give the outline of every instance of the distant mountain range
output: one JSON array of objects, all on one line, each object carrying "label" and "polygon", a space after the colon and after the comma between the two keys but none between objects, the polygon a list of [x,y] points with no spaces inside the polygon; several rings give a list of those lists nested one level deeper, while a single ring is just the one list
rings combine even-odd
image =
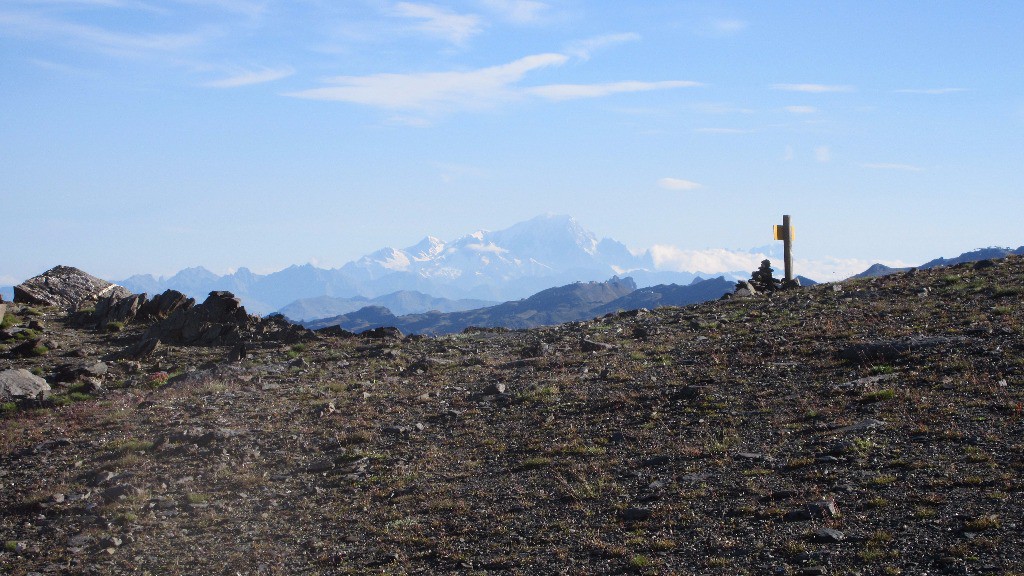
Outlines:
[{"label": "distant mountain range", "polygon": [[[400,292],[416,292],[450,300],[510,301],[526,297],[547,288],[577,282],[600,281],[615,275],[629,275],[642,286],[673,283],[688,284],[697,278],[711,276],[700,272],[655,272],[650,252],[635,255],[622,243],[609,239],[599,239],[570,216],[548,216],[534,218],[500,231],[478,231],[451,242],[429,237],[406,249],[385,248],[335,269],[321,269],[311,265],[295,266],[267,275],[258,275],[243,267],[233,274],[219,276],[201,267],[186,269],[168,278],[156,278],[151,275],[138,275],[116,282],[135,292],[157,293],[173,288],[198,299],[204,298],[211,290],[229,290],[239,297],[250,312],[265,314],[281,310],[297,301],[326,296],[338,298],[376,298]],[[738,278],[747,276],[747,271],[725,275]],[[437,308],[430,303],[421,312]]]},{"label": "distant mountain range", "polygon": [[403,315],[434,310],[441,312],[456,312],[487,307],[499,304],[496,302],[470,299],[454,300],[433,297],[419,292],[405,290],[374,298],[357,297],[345,298],[326,296],[298,299],[278,311],[293,322],[318,319],[343,315],[368,307],[381,307],[386,308],[396,315]]},{"label": "distant mountain range", "polygon": [[385,307],[373,306],[340,316],[300,323],[307,328],[320,329],[335,325],[355,333],[380,327],[397,327],[405,333],[435,335],[459,332],[468,327],[497,327],[520,329],[583,320],[618,311],[673,305],[682,306],[719,298],[734,289],[735,282],[720,277],[709,280],[698,280],[688,286],[662,285],[637,290],[632,278],[614,278],[605,282],[579,282],[544,290],[528,298],[475,310],[447,313],[434,312],[397,316]]},{"label": "distant mountain range", "polygon": [[[942,257],[932,260],[916,267],[920,269],[928,269],[943,266],[951,266],[962,263],[973,262],[988,259],[998,259],[1013,255],[1024,255],[1024,246],[1015,249],[996,247],[983,248],[963,253],[956,257],[947,259]],[[910,270],[910,268],[894,268],[876,262],[863,272],[853,276],[852,278],[862,278],[877,277]]]}]

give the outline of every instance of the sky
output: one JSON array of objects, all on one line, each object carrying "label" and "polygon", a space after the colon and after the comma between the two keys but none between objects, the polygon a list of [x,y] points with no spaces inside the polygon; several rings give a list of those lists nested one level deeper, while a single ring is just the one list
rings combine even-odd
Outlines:
[{"label": "sky", "polygon": [[652,250],[660,269],[718,271],[748,268],[747,249],[772,243],[772,226],[790,213],[796,232],[797,272],[822,280],[839,279],[877,262],[912,265],[982,247],[1024,245],[1024,3],[1017,1],[724,1],[440,0],[431,2],[359,0],[0,0],[0,284],[19,282],[60,263],[112,280],[143,272],[166,276],[193,265],[223,274],[244,266],[262,274],[305,263],[334,268],[384,246],[409,247],[428,234],[449,241],[479,229],[497,230],[542,214],[569,214],[600,237],[613,237],[636,251]]}]

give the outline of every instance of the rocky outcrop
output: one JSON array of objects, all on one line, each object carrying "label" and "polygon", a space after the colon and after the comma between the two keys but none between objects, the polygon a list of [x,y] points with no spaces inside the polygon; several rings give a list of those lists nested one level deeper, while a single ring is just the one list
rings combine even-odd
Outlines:
[{"label": "rocky outcrop", "polygon": [[86,303],[91,304],[103,297],[126,298],[132,293],[123,287],[98,278],[73,267],[57,266],[14,287],[14,302],[42,306],[57,306],[73,309],[81,308]]},{"label": "rocky outcrop", "polygon": [[238,299],[229,291],[212,291],[202,304],[192,307],[181,307],[166,318],[149,329],[143,338],[144,341],[155,338],[166,343],[195,345],[236,344],[244,339],[260,321],[258,317],[248,315]]},{"label": "rocky outcrop", "polygon": [[179,310],[192,308],[196,301],[175,290],[168,290],[149,301],[146,294],[132,295],[126,297],[118,295],[113,295],[102,298],[96,303],[95,310],[82,321],[87,325],[93,325],[98,329],[104,329],[112,323],[119,323],[126,324],[136,321],[147,321],[162,320]]},{"label": "rocky outcrop", "polygon": [[0,402],[6,402],[46,398],[51,388],[44,379],[24,369],[11,369],[0,372]]}]

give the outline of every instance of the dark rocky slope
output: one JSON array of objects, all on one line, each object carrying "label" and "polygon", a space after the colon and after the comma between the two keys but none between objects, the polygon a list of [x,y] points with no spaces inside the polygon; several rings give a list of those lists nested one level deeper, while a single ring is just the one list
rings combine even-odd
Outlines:
[{"label": "dark rocky slope", "polygon": [[[7,574],[788,574],[1021,574],[1024,561],[1021,532],[1024,515],[1024,258],[1015,258],[779,292],[765,296],[643,311],[530,331],[474,332],[437,338],[394,339],[384,330],[363,337],[292,334],[290,340],[254,336],[244,353],[229,345],[185,346],[168,343],[137,359],[114,359],[151,329],[151,321],[127,323],[119,332],[75,328],[61,309],[12,305],[0,353],[0,370],[27,369],[45,377],[52,388],[48,399],[7,402],[0,423],[0,572]],[[41,355],[15,353],[20,337],[13,330],[31,330],[51,344]]]}]

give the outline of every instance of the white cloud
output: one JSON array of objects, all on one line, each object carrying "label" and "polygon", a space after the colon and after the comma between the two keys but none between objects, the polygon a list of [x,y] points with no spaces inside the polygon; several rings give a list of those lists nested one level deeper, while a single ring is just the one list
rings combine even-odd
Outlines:
[{"label": "white cloud", "polygon": [[923,171],[923,168],[915,165],[896,163],[864,163],[860,166],[871,169],[890,170],[912,171],[916,172]]},{"label": "white cloud", "polygon": [[819,146],[814,149],[815,160],[820,163],[826,163],[831,161],[831,152],[829,146]]},{"label": "white cloud", "polygon": [[49,19],[24,13],[0,12],[0,30],[6,30],[13,34],[32,37],[55,38],[73,43],[91,49],[123,56],[132,56],[150,52],[173,52],[193,47],[204,42],[206,37],[197,33],[169,34],[132,34],[113,32],[99,27]]},{"label": "white cloud", "polygon": [[737,107],[727,103],[704,102],[694,104],[693,109],[699,113],[719,115],[726,114],[751,114],[755,112],[753,109]]},{"label": "white cloud", "polygon": [[794,150],[792,146],[787,145],[784,150],[783,159],[785,161],[792,161],[794,158]]},{"label": "white cloud", "polygon": [[466,244],[465,248],[472,251],[480,253],[491,253],[500,255],[509,251],[498,246],[492,242],[493,243],[476,243]]},{"label": "white cloud", "polygon": [[438,72],[403,74],[384,73],[365,76],[344,76],[327,79],[332,86],[304,90],[287,94],[289,96],[308,99],[342,101],[390,109],[425,110],[477,109],[492,106],[497,103],[529,96],[558,100],[599,97],[617,93],[667,89],[700,85],[694,82],[681,81],[645,82],[631,81],[584,85],[571,84],[545,85],[524,88],[517,85],[529,72],[565,63],[569,58],[562,54],[549,53],[525,57],[507,64],[466,71]]},{"label": "white cloud", "polygon": [[848,92],[853,90],[853,87],[848,85],[828,85],[803,83],[805,84],[775,84],[771,87],[776,90],[793,91],[799,92],[816,93],[841,92]]},{"label": "white cloud", "polygon": [[[668,245],[655,245],[650,250],[656,269],[669,271],[702,272],[706,274],[718,274],[732,272],[746,274],[758,268],[762,260],[770,259],[768,255],[756,252],[730,250],[718,248],[698,250],[686,250]],[[841,281],[865,270],[876,262],[861,259],[826,257],[821,259],[807,259],[795,258],[794,263],[794,273],[821,282]],[[880,262],[891,267],[906,267],[909,265],[901,261],[884,261]],[[773,266],[780,278],[783,274],[783,262],[773,260]]]},{"label": "white cloud", "polygon": [[275,69],[267,68],[257,70],[243,71],[236,73],[229,77],[219,80],[209,82],[203,85],[208,87],[223,88],[231,88],[275,81],[289,76],[294,74],[294,70],[290,68]]},{"label": "white cloud", "polygon": [[683,250],[671,245],[655,245],[649,250],[656,269],[663,270],[713,273],[717,273],[752,270],[757,268],[764,255],[723,249]]},{"label": "white cloud", "polygon": [[620,82],[597,84],[565,84],[540,86],[524,89],[525,93],[553,100],[567,100],[571,99],[601,97],[618,93],[646,91],[699,86],[700,83],[688,81],[669,81],[653,82],[626,81]]},{"label": "white cloud", "polygon": [[531,0],[486,0],[482,3],[491,10],[500,14],[502,18],[508,21],[519,24],[528,24],[537,22],[541,20],[544,13],[549,9],[549,5],[542,2]]},{"label": "white cloud", "polygon": [[795,106],[786,106],[784,109],[788,112],[796,114],[812,114],[817,113],[818,109],[812,106],[793,105]]},{"label": "white cloud", "polygon": [[682,179],[666,177],[667,178],[662,178],[657,181],[658,186],[664,189],[680,191],[693,190],[700,188],[702,185],[696,182]]},{"label": "white cloud", "polygon": [[623,33],[619,34],[611,34],[587,39],[572,43],[566,48],[566,52],[582,60],[588,60],[593,52],[599,49],[619,43],[638,41],[640,36],[634,33]]},{"label": "white cloud", "polygon": [[414,28],[428,35],[441,38],[450,42],[461,45],[471,37],[481,32],[482,28],[479,16],[468,14],[458,14],[435,6],[408,2],[399,2],[393,6],[392,13],[399,17],[412,19],[420,21]]},{"label": "white cloud", "polygon": [[507,64],[461,72],[437,72],[406,74],[383,73],[366,76],[340,76],[327,81],[338,86],[310,89],[287,94],[291,96],[308,99],[341,101],[393,109],[431,109],[439,106],[446,107],[468,108],[487,106],[499,101],[516,97],[514,86],[530,71],[563,64],[569,58],[560,54],[547,53],[525,57]]},{"label": "white cloud", "polygon": [[725,35],[729,35],[737,33],[747,28],[747,22],[735,19],[715,19],[710,22],[711,29],[720,34]]},{"label": "white cloud", "polygon": [[967,89],[959,88],[938,88],[934,89],[899,89],[894,92],[901,93],[921,94],[934,95],[938,95],[952,93],[963,92]]}]

